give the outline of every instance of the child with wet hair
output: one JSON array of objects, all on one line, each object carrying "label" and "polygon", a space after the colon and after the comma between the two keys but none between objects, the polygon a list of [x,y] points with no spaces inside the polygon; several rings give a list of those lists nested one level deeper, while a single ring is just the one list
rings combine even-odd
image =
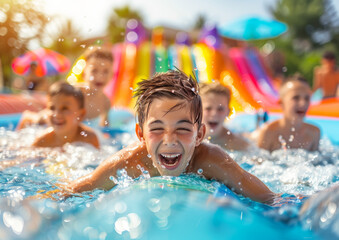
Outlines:
[{"label": "child with wet hair", "polygon": [[224,123],[225,119],[229,116],[230,112],[229,104],[230,104],[231,93],[229,89],[218,82],[208,83],[200,83],[200,93],[203,105],[203,116],[202,121],[206,127],[206,133],[205,138],[211,143],[216,144],[227,150],[233,150],[240,151],[245,150],[249,147],[249,143],[245,138],[240,135],[233,133],[225,127]]},{"label": "child with wet hair", "polygon": [[277,195],[269,190],[267,186],[256,177],[242,169],[222,148],[216,145],[203,142],[205,136],[206,128],[202,121],[202,104],[198,85],[195,79],[178,70],[155,74],[151,79],[140,81],[133,95],[137,98],[136,105],[136,113],[138,121],[136,125],[136,133],[139,141],[121,150],[104,161],[91,173],[72,182],[63,187],[65,191],[59,193],[67,195],[80,192],[91,191],[98,188],[108,190],[116,185],[111,179],[113,177],[117,178],[117,170],[124,169],[131,178],[138,178],[142,173],[140,169],[148,172],[152,176],[177,176],[190,173],[199,173],[207,179],[214,179],[223,183],[238,193],[257,201],[267,203],[271,203]]},{"label": "child with wet hair", "polygon": [[[105,126],[109,126],[108,117],[108,113],[111,106],[110,99],[104,94],[104,88],[111,79],[113,72],[112,66],[113,62],[112,54],[110,50],[99,46],[90,47],[85,51],[84,56],[86,61],[86,65],[83,71],[83,75],[84,83],[80,83],[77,87],[79,87],[83,93],[86,113],[83,119],[86,124],[92,127]],[[18,130],[31,125],[43,125],[47,123],[46,116],[46,109],[39,112],[35,112],[27,110],[23,113],[21,120],[17,127]]]},{"label": "child with wet hair", "polygon": [[318,150],[320,137],[320,131],[318,127],[304,122],[304,117],[305,117],[310,104],[311,93],[311,89],[306,80],[301,75],[297,74],[287,79],[282,85],[279,92],[280,96],[280,103],[282,108],[283,116],[282,118],[269,123],[265,124],[259,129],[252,133],[252,136],[255,140],[258,146],[271,152],[280,149],[292,149],[301,148],[310,151],[314,151]]},{"label": "child with wet hair", "polygon": [[109,99],[104,92],[104,89],[108,82],[112,79],[113,73],[113,58],[111,50],[107,48],[99,46],[91,46],[85,51],[84,56],[86,63],[85,67],[82,74],[84,83],[81,87],[85,97],[85,104],[86,114],[85,119],[90,126],[100,126],[104,127],[109,125],[108,118],[108,113],[111,107],[111,103]]},{"label": "child with wet hair", "polygon": [[[84,107],[84,97],[81,90],[65,82],[61,81],[55,83],[50,86],[47,97],[47,108],[43,112],[45,119],[49,126],[44,130],[43,134],[36,138],[32,145],[33,147],[50,148],[58,148],[62,147],[67,143],[85,143],[93,146],[99,150],[100,145],[96,134],[91,128],[83,124],[82,121],[85,115],[86,111]],[[0,170],[12,166],[22,163],[21,160],[12,160],[8,161],[0,161]],[[35,114],[40,114],[41,113],[33,113]]]},{"label": "child with wet hair", "polygon": [[33,144],[34,147],[61,147],[66,143],[82,142],[90,144],[99,149],[99,142],[97,137],[93,130],[81,123],[86,113],[84,106],[84,97],[81,90],[65,82],[56,82],[49,88],[47,100],[47,109],[46,114],[50,127],[46,129],[45,133],[38,137]]}]

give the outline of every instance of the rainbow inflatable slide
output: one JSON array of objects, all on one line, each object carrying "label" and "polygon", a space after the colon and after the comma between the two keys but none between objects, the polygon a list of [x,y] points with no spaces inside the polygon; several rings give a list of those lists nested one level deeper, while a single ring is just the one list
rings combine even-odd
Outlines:
[{"label": "rainbow inflatable slide", "polygon": [[[111,81],[104,90],[111,100],[112,107],[116,109],[123,108],[132,111],[134,104],[131,93],[140,79],[148,78],[155,73],[177,68],[188,74],[194,74],[199,82],[206,82],[219,81],[230,88],[232,92],[231,105],[233,116],[239,113],[254,113],[260,109],[264,109],[270,113],[277,113],[281,112],[278,102],[278,94],[272,83],[272,79],[259,52],[254,48],[228,48],[219,35],[216,27],[204,28],[197,43],[189,44],[187,34],[181,33],[177,35],[176,44],[165,46],[162,28],[153,29],[151,42],[147,39],[143,26],[135,20],[131,20],[127,27],[125,41],[112,46],[112,52],[114,59],[113,69],[114,73]],[[34,104],[28,104],[24,101],[22,96],[14,96],[2,93],[0,105],[1,114],[20,113],[25,109],[41,109],[41,101],[31,100]],[[308,115],[312,116],[337,119],[339,115],[339,99],[335,98],[311,103]],[[80,56],[73,65],[67,79],[71,83],[82,81],[81,74],[85,64],[84,59]],[[39,107],[33,107],[36,103],[40,103]],[[12,99],[17,99],[14,105]]]},{"label": "rainbow inflatable slide", "polygon": [[[148,78],[156,72],[164,72],[170,69],[178,68],[188,74],[194,73],[199,82],[207,82],[218,81],[227,86],[232,90],[232,96],[231,105],[233,109],[233,113],[242,112],[251,113],[259,109],[263,109],[269,112],[281,112],[278,102],[278,93],[272,83],[272,79],[263,60],[256,48],[229,48],[224,44],[215,27],[204,29],[201,34],[200,39],[197,43],[189,45],[187,37],[183,37],[183,34],[179,34],[175,44],[165,47],[164,45],[163,33],[161,29],[154,29],[152,35],[152,41],[146,41],[144,30],[141,24],[134,20],[133,24],[128,24],[126,35],[125,42],[117,44],[112,47],[112,51],[114,58],[114,77],[110,83],[106,88],[106,93],[110,97],[113,107],[119,108],[119,107],[132,109],[133,103],[132,97],[132,92],[139,80],[143,78]],[[308,113],[310,115],[339,118],[339,99],[329,99],[319,102],[313,102]],[[77,81],[81,81],[81,73],[74,73],[73,70],[69,73],[72,78],[77,77]]]}]

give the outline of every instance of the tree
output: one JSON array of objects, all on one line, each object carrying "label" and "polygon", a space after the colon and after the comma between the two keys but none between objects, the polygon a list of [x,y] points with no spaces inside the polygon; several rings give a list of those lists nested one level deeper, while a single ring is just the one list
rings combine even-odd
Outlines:
[{"label": "tree", "polygon": [[311,85],[312,83],[314,67],[319,64],[323,51],[329,49],[335,52],[339,53],[339,22],[337,14],[331,0],[277,0],[275,4],[269,7],[269,10],[274,18],[287,24],[289,28],[287,33],[280,37],[272,40],[277,50],[283,52],[285,57],[286,62],[285,69],[286,69],[285,76],[288,76],[297,72],[299,72],[306,77]]},{"label": "tree", "polygon": [[119,8],[117,8],[113,9],[112,14],[109,18],[109,21],[107,29],[108,34],[110,39],[112,43],[115,43],[124,41],[124,37],[127,21],[130,19],[135,19],[142,23],[143,19],[141,15],[138,11],[134,10],[133,11],[130,7],[126,5],[126,6]]},{"label": "tree", "polygon": [[26,51],[30,42],[34,40],[40,42],[41,42],[43,31],[45,26],[48,21],[45,15],[38,10],[40,5],[32,0],[1,0],[0,3],[0,56],[3,68],[5,86],[10,86],[10,77],[12,73],[11,68],[11,63],[12,59]]},{"label": "tree", "polygon": [[334,7],[333,8],[331,0],[277,0],[275,6],[271,6],[269,9],[272,15],[278,20],[286,23],[289,27],[288,36],[295,41],[294,42],[295,50],[300,51],[308,51],[313,48],[321,47],[322,45],[332,41],[333,37],[338,33],[338,17]]},{"label": "tree", "polygon": [[57,30],[47,34],[47,36],[49,43],[46,43],[48,47],[64,55],[66,55],[70,57],[78,56],[83,52],[85,47],[87,47],[88,46],[82,44],[82,41],[80,29],[74,25],[74,23],[69,19],[64,20],[66,21],[61,21],[57,28]]},{"label": "tree", "polygon": [[205,15],[201,14],[199,14],[193,25],[193,30],[201,30],[205,25],[207,21],[207,19]]}]

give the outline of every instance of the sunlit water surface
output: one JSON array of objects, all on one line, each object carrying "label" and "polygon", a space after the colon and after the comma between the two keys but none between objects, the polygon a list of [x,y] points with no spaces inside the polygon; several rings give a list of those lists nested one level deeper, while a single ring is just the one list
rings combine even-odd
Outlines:
[{"label": "sunlit water surface", "polygon": [[[229,152],[230,156],[234,159],[246,170],[255,175],[275,192],[284,193],[282,198],[277,200],[273,207],[253,202],[240,196],[233,198],[219,183],[202,179],[200,171],[195,175],[182,176],[177,178],[167,177],[160,177],[149,179],[149,174],[141,169],[141,179],[133,180],[128,177],[125,172],[121,170],[119,179],[111,179],[118,182],[118,186],[108,193],[98,190],[93,192],[76,195],[65,200],[53,195],[56,200],[45,199],[35,200],[26,198],[58,188],[55,184],[63,182],[63,179],[72,180],[91,172],[99,163],[125,146],[136,140],[133,134],[123,133],[117,135],[113,138],[102,138],[101,151],[87,145],[69,144],[60,149],[33,149],[29,147],[37,135],[41,134],[42,128],[33,127],[17,132],[0,128],[0,161],[16,160],[18,165],[6,168],[0,172],[0,239],[250,239],[257,235],[262,239],[328,239],[339,238],[338,196],[334,196],[333,200],[319,217],[315,218],[316,214],[302,218],[298,216],[300,207],[307,198],[299,199],[294,195],[303,195],[308,196],[334,185],[338,180],[339,148],[326,139],[321,139],[320,152],[309,153],[303,150],[279,150],[270,154],[254,147],[246,152]],[[316,211],[314,206],[310,211]]]}]

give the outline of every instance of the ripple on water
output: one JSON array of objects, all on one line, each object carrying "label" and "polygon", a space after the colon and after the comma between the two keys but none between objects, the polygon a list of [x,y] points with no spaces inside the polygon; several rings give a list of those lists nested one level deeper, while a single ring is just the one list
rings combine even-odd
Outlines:
[{"label": "ripple on water", "polygon": [[[135,183],[122,171],[116,180],[120,186],[120,190],[112,193],[116,199],[121,196],[120,202],[110,199],[101,191],[96,191],[75,196],[63,201],[55,202],[50,200],[30,201],[26,204],[25,199],[42,191],[48,191],[56,188],[55,184],[63,178],[74,179],[89,173],[102,161],[117,151],[123,146],[129,144],[133,137],[124,134],[113,139],[104,139],[101,151],[86,145],[66,144],[63,150],[39,149],[29,148],[35,137],[42,132],[40,128],[30,128],[17,132],[0,129],[0,161],[18,160],[19,165],[0,171],[0,181],[1,185],[0,198],[4,199],[5,203],[1,209],[0,238],[9,239],[15,239],[19,235],[27,238],[39,236],[48,228],[57,238],[70,239],[74,236],[84,236],[104,239],[110,236],[127,237],[141,237],[150,222],[162,231],[168,229],[172,226],[171,217],[181,209],[197,218],[197,208],[190,209],[186,206],[193,205],[205,210],[205,205],[196,203],[202,196],[184,193],[180,196],[171,191],[168,195],[163,195],[159,189],[155,191],[148,185],[139,185],[139,189],[149,189],[150,195],[142,193],[145,200],[147,213],[138,210],[128,212],[126,206],[133,206],[133,201],[139,198],[137,191],[132,191],[133,199],[129,199],[122,193]],[[231,156],[245,169],[260,178],[275,192],[287,193],[283,196],[287,198],[295,194],[309,195],[326,188],[338,181],[338,146],[334,146],[326,139],[322,139],[320,145],[321,152],[310,153],[302,150],[278,150],[271,154],[266,151],[255,149],[245,152],[230,152]],[[210,194],[219,187],[215,183],[205,182],[198,178],[190,177],[185,180],[167,177],[151,183],[163,190],[168,187],[182,189],[185,185],[196,190]],[[263,205],[256,204],[243,198],[242,203],[247,204],[253,209],[279,220],[294,219],[299,209],[293,206],[282,208],[271,209]],[[227,221],[221,211],[211,218],[208,226],[215,227],[216,221],[221,226],[225,226],[219,220]],[[102,220],[106,213],[109,217],[101,230],[96,224]],[[149,173],[140,168],[142,175],[141,180],[149,178]],[[333,210],[332,204],[323,217],[329,218]],[[145,216],[150,215],[155,218],[145,223]],[[93,214],[89,220],[86,216],[86,209]],[[248,219],[256,219],[256,216],[248,215]],[[36,224],[30,225],[33,218]],[[75,224],[80,218],[82,223]],[[233,215],[233,211],[226,213]],[[34,239],[43,239],[43,237],[38,237]],[[89,227],[89,222],[94,225]]]}]

